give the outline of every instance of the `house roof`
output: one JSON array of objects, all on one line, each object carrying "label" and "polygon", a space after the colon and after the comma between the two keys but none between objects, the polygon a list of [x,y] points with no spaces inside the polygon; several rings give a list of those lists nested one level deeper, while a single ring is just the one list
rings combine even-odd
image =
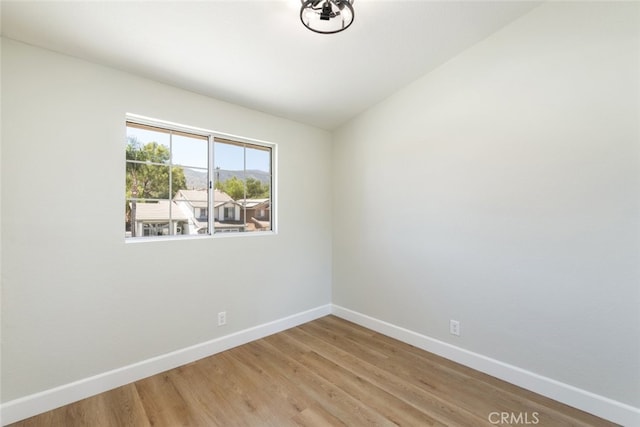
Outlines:
[{"label": "house roof", "polygon": [[[208,191],[206,190],[179,190],[174,200],[179,200],[186,201],[194,207],[204,208],[208,207],[207,201]],[[214,189],[214,206],[217,207],[225,203],[234,201],[228,194],[218,189]]]},{"label": "house roof", "polygon": [[[177,192],[175,199],[194,201],[207,201],[207,190],[184,190],[184,189]],[[214,190],[217,191],[219,190]]]},{"label": "house roof", "polygon": [[238,203],[247,208],[251,209],[260,207],[261,208],[268,208],[269,206],[269,198],[263,198],[261,199],[248,199],[239,201]]},{"label": "house roof", "polygon": [[155,221],[168,221],[171,213],[171,219],[174,220],[184,221],[188,220],[188,216],[180,208],[175,202],[171,203],[171,212],[170,211],[170,202],[165,200],[155,202],[136,202],[136,221],[144,221],[148,222]]}]

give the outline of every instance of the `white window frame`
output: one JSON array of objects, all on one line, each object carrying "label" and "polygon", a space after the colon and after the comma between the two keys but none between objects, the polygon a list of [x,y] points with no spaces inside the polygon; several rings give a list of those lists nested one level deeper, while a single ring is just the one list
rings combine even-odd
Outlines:
[{"label": "white window frame", "polygon": [[[145,236],[125,237],[125,243],[197,239],[226,238],[273,235],[277,235],[277,214],[278,210],[276,205],[277,181],[277,144],[265,141],[176,123],[135,114],[127,113],[125,117],[125,130],[129,121],[140,125],[154,127],[170,131],[181,132],[206,137],[208,141],[208,157],[207,161],[209,176],[208,189],[208,202],[207,206],[208,216],[208,229],[206,234],[158,236]],[[270,190],[270,230],[262,231],[241,232],[240,229],[223,229],[216,233],[215,225],[214,190],[215,184],[214,169],[214,142],[216,138],[224,140],[228,140],[244,144],[270,148],[270,173],[271,177]],[[247,221],[245,217],[245,226]]]}]

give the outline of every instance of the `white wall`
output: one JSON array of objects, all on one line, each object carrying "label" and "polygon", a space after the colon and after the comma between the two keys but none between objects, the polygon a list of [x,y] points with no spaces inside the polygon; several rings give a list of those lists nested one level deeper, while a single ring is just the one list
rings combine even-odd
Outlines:
[{"label": "white wall", "polygon": [[[326,132],[8,40],[2,40],[1,167],[2,399],[3,403],[331,302],[632,406],[640,407],[640,115],[638,3],[552,3],[543,5],[344,126],[334,135],[333,156]],[[279,232],[278,236],[124,244],[122,217],[124,198],[124,114],[129,112],[274,142],[279,147]],[[450,318],[461,320],[462,336],[456,339],[447,333]],[[228,327],[215,328],[217,311],[228,312]],[[333,167],[333,200],[327,175]],[[328,212],[333,201],[333,224]]]},{"label": "white wall", "polygon": [[[333,170],[334,186],[333,303],[634,407],[640,407],[640,48],[638,3],[547,2],[342,127],[334,137]],[[449,319],[460,320],[462,335],[456,338],[448,333]]]},{"label": "white wall", "polygon": [[[329,303],[331,287],[330,169],[331,149],[330,133],[239,107],[106,68],[8,40],[2,40],[2,398],[4,402],[78,380]],[[125,244],[123,229],[125,113],[132,113],[272,142],[278,144],[278,235]],[[227,310],[227,327],[217,328],[216,313]]]}]

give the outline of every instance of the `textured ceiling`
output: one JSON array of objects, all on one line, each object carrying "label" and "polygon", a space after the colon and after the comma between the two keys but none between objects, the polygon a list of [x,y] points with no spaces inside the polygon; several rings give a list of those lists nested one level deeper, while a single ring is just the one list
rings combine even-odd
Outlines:
[{"label": "textured ceiling", "polygon": [[540,2],[501,1],[495,2],[474,1],[466,2],[443,1],[355,0],[355,23],[345,32],[332,35],[317,34],[305,29],[298,19],[300,0],[262,1],[127,1],[15,2],[2,0],[2,36],[116,68],[254,109],[327,129],[333,129],[532,9]]}]

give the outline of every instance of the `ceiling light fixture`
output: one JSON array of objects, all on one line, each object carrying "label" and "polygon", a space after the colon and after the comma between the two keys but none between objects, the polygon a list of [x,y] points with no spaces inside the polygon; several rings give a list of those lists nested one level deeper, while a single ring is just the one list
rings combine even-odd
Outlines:
[{"label": "ceiling light fixture", "polygon": [[305,26],[312,31],[323,34],[333,34],[344,30],[352,24],[354,19],[354,11],[352,5],[355,0],[301,0],[302,4],[300,12],[300,19]]}]

